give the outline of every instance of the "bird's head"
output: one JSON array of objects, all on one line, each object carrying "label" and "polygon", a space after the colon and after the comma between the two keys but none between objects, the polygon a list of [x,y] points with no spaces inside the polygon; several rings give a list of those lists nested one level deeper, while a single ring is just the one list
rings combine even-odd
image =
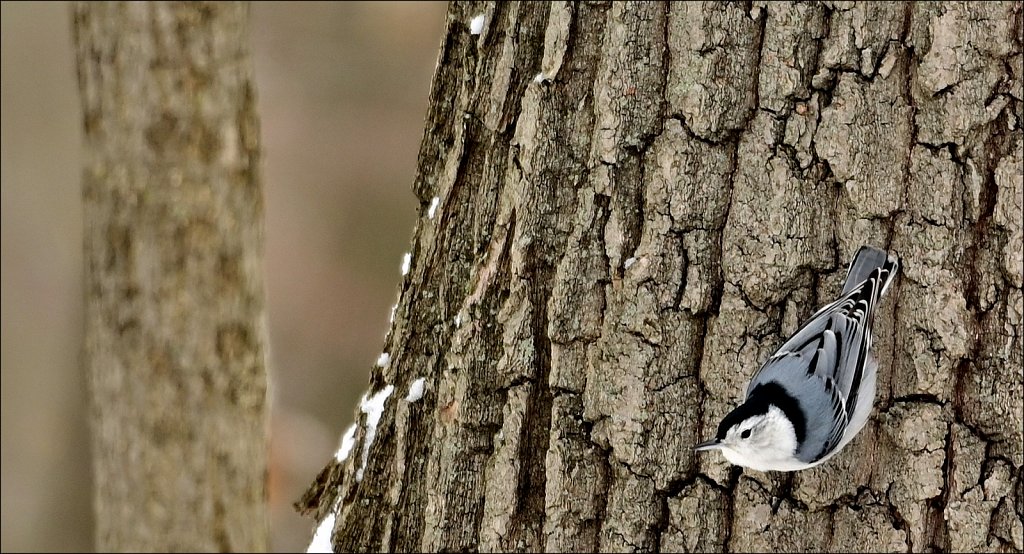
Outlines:
[{"label": "bird's head", "polygon": [[758,405],[749,401],[734,410],[724,418],[720,424],[715,438],[694,446],[695,451],[721,450],[724,457],[731,463],[761,471],[776,470],[785,471],[800,469],[803,465],[793,456],[798,446],[793,426],[782,410],[772,404]]}]

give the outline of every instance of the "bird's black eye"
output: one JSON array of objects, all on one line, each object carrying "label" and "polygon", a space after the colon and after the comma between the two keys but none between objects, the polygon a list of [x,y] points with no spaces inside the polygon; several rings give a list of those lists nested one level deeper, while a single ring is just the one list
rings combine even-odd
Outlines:
[{"label": "bird's black eye", "polygon": [[749,437],[751,433],[750,429],[745,429],[741,434],[741,438],[745,439]]}]

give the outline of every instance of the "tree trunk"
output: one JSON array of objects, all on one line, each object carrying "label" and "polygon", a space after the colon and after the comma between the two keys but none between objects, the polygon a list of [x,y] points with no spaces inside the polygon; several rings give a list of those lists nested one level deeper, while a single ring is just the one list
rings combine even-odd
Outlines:
[{"label": "tree trunk", "polygon": [[248,7],[242,3],[80,3],[72,11],[88,159],[84,173],[86,288],[86,359],[91,387],[98,550],[250,551],[266,549],[266,338],[261,259],[263,239],[258,130],[248,49]]},{"label": "tree trunk", "polygon": [[[315,514],[337,550],[635,551],[642,550],[1019,550],[1023,547],[1022,404],[1024,317],[1022,242],[1022,108],[1021,3],[553,3],[454,3],[449,11],[415,183],[422,210],[384,361],[373,371],[369,396],[393,385],[377,425],[373,399],[367,399],[347,446],[323,471],[297,507]],[[845,451],[823,466],[795,474],[767,474],[731,467],[717,454],[695,458],[691,449],[736,404],[749,377],[803,319],[837,295],[852,253],[862,244],[880,245],[901,257],[903,270],[874,325],[880,379],[872,421]],[[403,400],[409,385],[422,376],[426,392],[420,401]],[[477,15],[484,16],[480,34],[471,33]]]}]

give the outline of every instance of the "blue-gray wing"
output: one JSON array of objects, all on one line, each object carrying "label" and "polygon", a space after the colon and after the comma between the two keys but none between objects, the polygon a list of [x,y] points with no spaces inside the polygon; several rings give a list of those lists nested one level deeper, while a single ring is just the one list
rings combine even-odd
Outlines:
[{"label": "blue-gray wing", "polygon": [[828,371],[829,357],[820,347],[816,352],[806,351],[773,358],[768,361],[755,379],[756,384],[775,382],[783,386],[796,401],[804,418],[800,421],[792,421],[800,445],[794,456],[806,463],[813,463],[833,451],[843,438],[849,419],[845,400],[833,378],[819,372]]}]

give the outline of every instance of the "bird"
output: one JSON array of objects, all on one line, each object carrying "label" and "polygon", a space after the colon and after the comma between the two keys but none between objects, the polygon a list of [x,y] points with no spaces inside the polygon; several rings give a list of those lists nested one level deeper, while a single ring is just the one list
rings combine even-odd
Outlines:
[{"label": "bird", "polygon": [[857,251],[850,264],[844,286],[838,299],[818,310],[755,372],[747,386],[744,401],[721,420],[715,437],[694,447],[695,452],[719,450],[730,463],[760,471],[799,471],[820,465],[842,450],[866,424],[872,409],[878,364],[871,351],[871,329],[875,310],[899,271],[899,259],[876,247],[864,245]]}]

